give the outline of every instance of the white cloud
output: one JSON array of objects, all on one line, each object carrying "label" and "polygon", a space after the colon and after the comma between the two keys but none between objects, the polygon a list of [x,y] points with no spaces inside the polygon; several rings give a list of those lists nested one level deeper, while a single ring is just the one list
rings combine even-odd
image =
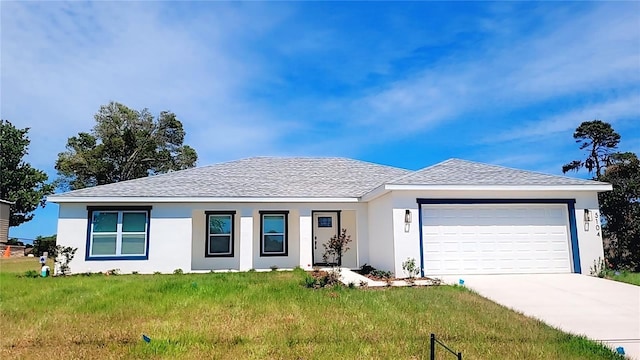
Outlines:
[{"label": "white cloud", "polygon": [[516,140],[535,141],[541,137],[546,137],[561,133],[573,132],[583,121],[598,119],[614,124],[622,119],[636,118],[640,116],[640,94],[634,94],[624,97],[600,103],[587,104],[580,108],[575,109],[540,120],[529,121],[523,124],[518,124],[518,127],[510,130],[485,137],[484,142],[490,143],[512,141]]},{"label": "white cloud", "polygon": [[264,146],[273,146],[277,133],[273,132],[267,113],[263,113],[242,96],[245,87],[263,76],[260,65],[242,57],[244,49],[238,48],[235,41],[252,36],[253,31],[270,27],[273,17],[254,17],[256,9],[242,13],[236,6],[224,7],[189,20],[188,24],[168,21],[161,3],[13,3],[2,3],[2,116],[20,127],[31,127],[31,161],[37,166],[52,168],[57,153],[64,150],[65,139],[81,131],[88,131],[93,125],[93,116],[101,105],[113,100],[138,109],[148,106],[155,114],[162,110],[173,110],[183,122],[194,147],[206,151],[202,159],[206,161],[210,150],[218,150],[211,146],[215,133],[208,136],[202,133],[218,127],[233,127],[233,137],[223,138],[227,148],[241,148],[247,144],[257,144],[255,133],[260,131]]},{"label": "white cloud", "polygon": [[[640,41],[638,4],[596,5],[587,11],[573,13],[561,12],[563,16],[539,14],[538,28],[524,34],[507,34],[513,37],[508,40],[501,39],[499,45],[490,42],[459,58],[447,58],[445,63],[435,64],[407,79],[394,82],[355,102],[352,111],[362,126],[376,126],[385,134],[396,134],[396,123],[401,122],[405,130],[426,131],[440,124],[463,121],[467,116],[490,118],[492,114],[531,107],[549,106],[546,112],[556,111],[573,102],[573,107],[550,119],[512,118],[491,120],[493,125],[510,126],[514,123],[528,122],[526,130],[503,133],[499,138],[507,140],[554,131],[565,131],[575,128],[577,119],[585,120],[597,115],[609,119],[619,117],[638,116],[640,97],[636,89],[640,81]],[[497,19],[495,26],[484,23],[485,30],[495,30],[502,38],[504,30]],[[565,99],[563,106],[547,105],[548,101],[556,101]],[[599,103],[584,104],[585,100],[592,102],[595,95]],[[494,141],[493,135],[487,135]]]}]

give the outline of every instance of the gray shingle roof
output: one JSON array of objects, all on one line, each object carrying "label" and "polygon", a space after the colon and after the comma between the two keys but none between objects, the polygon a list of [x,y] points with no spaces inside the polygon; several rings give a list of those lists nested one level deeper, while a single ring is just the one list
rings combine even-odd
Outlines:
[{"label": "gray shingle roof", "polygon": [[382,184],[405,185],[472,185],[517,186],[537,185],[545,186],[580,185],[602,185],[606,183],[562,176],[552,175],[456,159],[451,159],[415,172],[403,169],[344,158],[264,157],[255,157],[121,182],[88,188],[52,195],[49,199],[76,197],[167,197],[260,198],[268,197],[325,198],[361,197]]},{"label": "gray shingle roof", "polygon": [[308,197],[312,198],[359,197],[385,182],[409,173],[409,170],[386,166],[345,158],[301,158],[256,157],[173,172],[165,174],[82,189],[50,196],[49,199],[72,197]]},{"label": "gray shingle roof", "polygon": [[480,185],[525,186],[529,185],[550,186],[573,185],[604,185],[605,183],[589,180],[547,174],[498,166],[457,159],[450,159],[437,164],[400,177],[386,183],[400,185]]}]

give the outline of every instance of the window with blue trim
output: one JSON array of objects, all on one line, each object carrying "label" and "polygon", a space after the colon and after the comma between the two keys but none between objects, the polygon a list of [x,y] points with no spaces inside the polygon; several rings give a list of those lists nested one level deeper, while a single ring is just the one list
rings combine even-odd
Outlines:
[{"label": "window with blue trim", "polygon": [[89,214],[90,224],[88,238],[88,250],[87,254],[89,259],[112,258],[138,258],[147,257],[149,221],[149,209],[140,209],[120,210],[108,208],[103,209],[90,209]]}]

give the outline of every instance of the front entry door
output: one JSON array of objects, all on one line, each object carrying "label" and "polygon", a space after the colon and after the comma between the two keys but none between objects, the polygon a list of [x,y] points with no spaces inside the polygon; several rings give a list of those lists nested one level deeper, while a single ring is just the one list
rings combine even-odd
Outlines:
[{"label": "front entry door", "polygon": [[337,259],[329,258],[325,260],[323,256],[325,252],[325,248],[323,245],[327,243],[330,239],[338,234],[338,212],[313,212],[313,218],[314,252],[314,264],[320,264],[333,263],[337,262]]}]

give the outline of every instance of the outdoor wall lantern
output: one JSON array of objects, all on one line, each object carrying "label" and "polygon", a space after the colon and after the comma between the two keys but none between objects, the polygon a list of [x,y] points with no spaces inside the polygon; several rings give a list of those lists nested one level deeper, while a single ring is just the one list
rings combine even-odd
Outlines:
[{"label": "outdoor wall lantern", "polygon": [[411,210],[405,210],[405,218],[404,216],[405,223],[404,230],[405,232],[409,232],[410,230],[410,224],[412,220]]},{"label": "outdoor wall lantern", "polygon": [[588,209],[584,209],[584,229],[585,231],[589,231],[589,224],[592,219],[592,217],[591,213]]}]

